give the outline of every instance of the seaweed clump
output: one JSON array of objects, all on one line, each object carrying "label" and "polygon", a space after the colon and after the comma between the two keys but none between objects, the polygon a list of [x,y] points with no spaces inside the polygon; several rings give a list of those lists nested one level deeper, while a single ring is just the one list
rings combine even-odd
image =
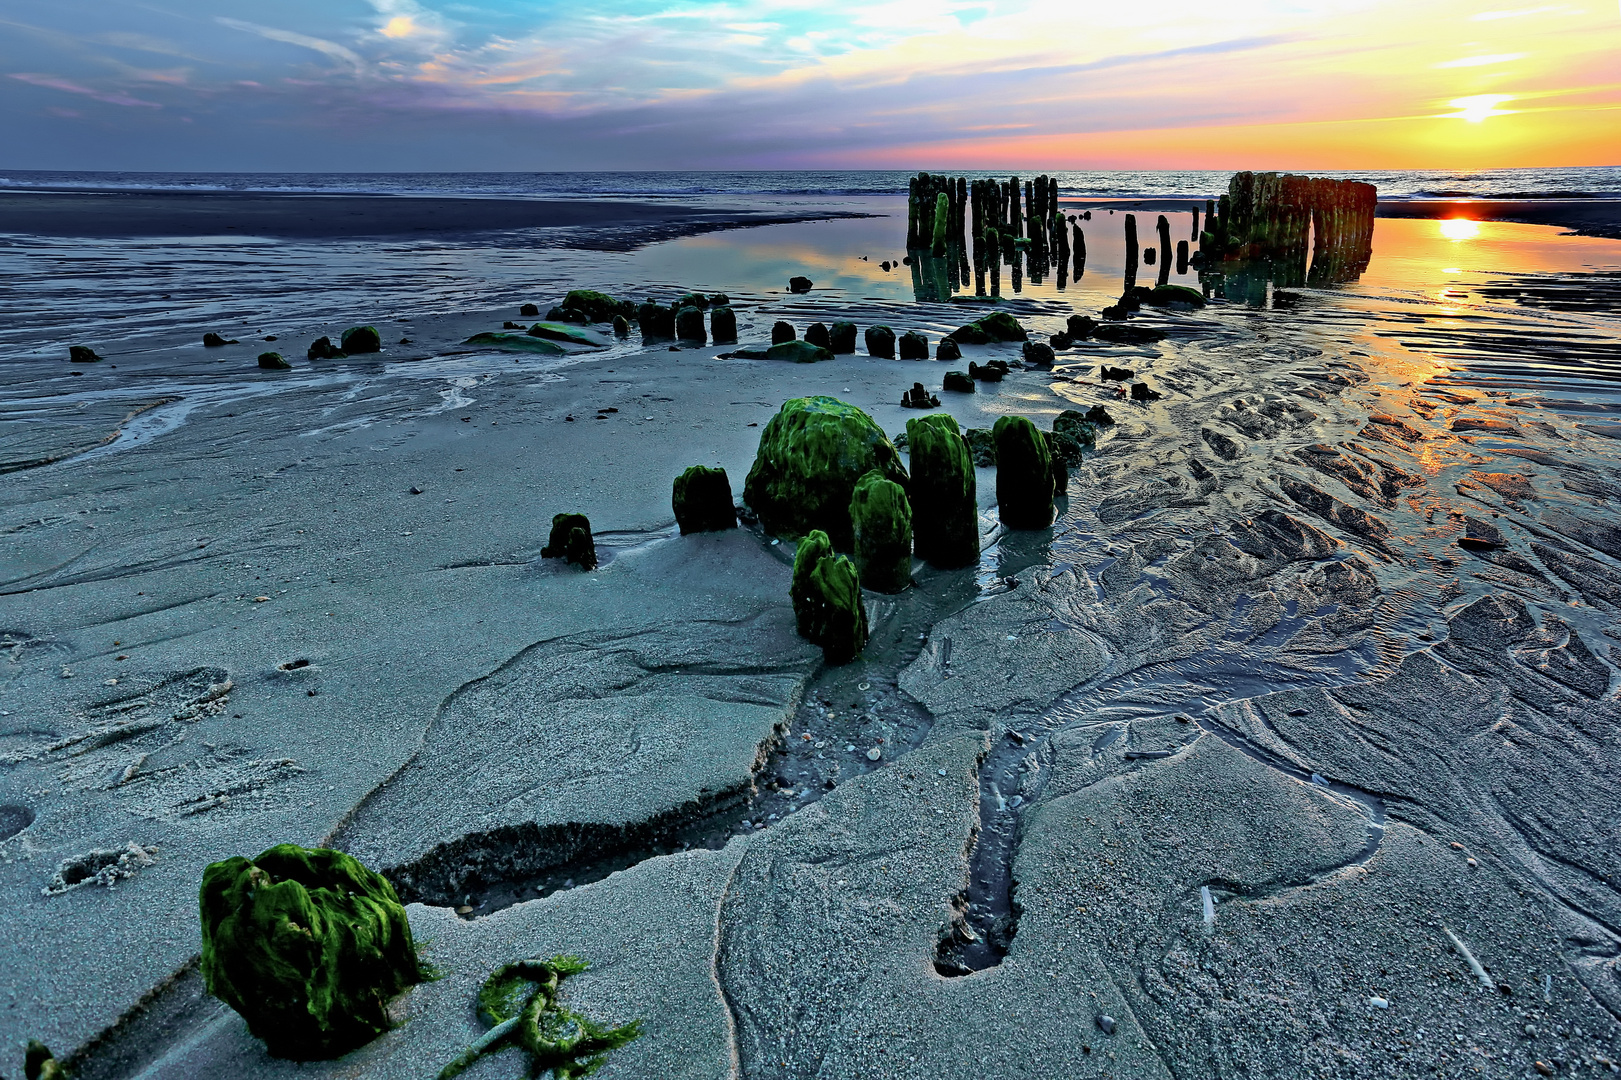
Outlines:
[{"label": "seaweed clump", "polygon": [[[574,956],[560,955],[547,960],[524,960],[504,965],[488,978],[478,994],[478,1015],[491,1029],[438,1074],[438,1080],[452,1080],[484,1055],[512,1045],[523,1049],[530,1058],[529,1076],[538,1078],[549,1070],[557,1080],[571,1080],[593,1074],[606,1063],[608,1053],[640,1037],[642,1020],[615,1027],[604,1026],[557,1004],[560,985],[566,977],[588,970],[590,964]],[[525,990],[532,985],[533,989],[525,1000]]]},{"label": "seaweed clump", "polygon": [[800,543],[796,552],[791,587],[791,595],[799,634],[822,648],[825,660],[831,664],[846,664],[862,652],[868,639],[869,625],[861,594],[859,575],[853,563],[844,556],[835,554],[827,533],[814,529]]},{"label": "seaweed clump", "polygon": [[24,1070],[25,1080],[67,1080],[68,1074],[46,1045],[37,1040],[30,1039],[26,1044]]},{"label": "seaweed clump", "polygon": [[619,300],[596,290],[571,290],[564,298],[561,307],[581,312],[593,323],[609,322],[616,316],[630,317],[636,314],[637,306],[633,301]]},{"label": "seaweed clump", "polygon": [[765,530],[780,537],[799,538],[817,529],[826,533],[837,550],[851,552],[854,537],[848,508],[858,479],[873,469],[904,487],[909,479],[896,450],[874,420],[861,410],[827,395],[789,399],[763,429],[757,455],[745,481],[744,501],[756,511]]},{"label": "seaweed clump", "polygon": [[209,992],[239,1013],[273,1056],[299,1060],[332,1059],[357,1048],[390,1028],[387,1001],[424,978],[403,908],[391,883],[343,852],[281,844],[251,860],[238,856],[207,866],[199,896],[202,944],[200,969]]},{"label": "seaweed clump", "polygon": [[596,568],[598,564],[589,521],[585,515],[576,513],[561,513],[553,516],[549,541],[540,553],[543,558],[561,558],[588,571]]}]

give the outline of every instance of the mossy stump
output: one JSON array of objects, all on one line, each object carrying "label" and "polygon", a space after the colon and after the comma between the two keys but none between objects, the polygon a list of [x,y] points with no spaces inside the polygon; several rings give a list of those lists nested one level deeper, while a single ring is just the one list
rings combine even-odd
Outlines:
[{"label": "mossy stump", "polygon": [[710,309],[710,332],[713,341],[717,343],[735,343],[737,339],[737,321],[735,311],[729,306],[724,305]]},{"label": "mossy stump", "polygon": [[829,349],[836,354],[851,354],[855,352],[856,344],[857,327],[853,323],[845,321],[836,321],[829,328]]},{"label": "mossy stump", "polygon": [[899,593],[911,584],[913,533],[913,516],[906,490],[877,471],[865,473],[856,484],[849,507],[854,536],[854,558],[860,581],[865,587],[879,592]]},{"label": "mossy stump", "polygon": [[591,322],[609,322],[617,315],[629,316],[635,313],[636,304],[629,301],[622,301],[595,290],[571,290],[565,297],[561,306],[566,309],[572,309],[581,313]]},{"label": "mossy stump", "polygon": [[677,311],[675,319],[676,335],[680,340],[703,344],[706,340],[703,311],[694,306],[684,306]]},{"label": "mossy stump", "polygon": [[641,334],[644,339],[666,339],[675,337],[675,312],[658,304],[646,301],[637,310],[637,318]]},{"label": "mossy stump", "polygon": [[543,558],[561,558],[588,571],[598,566],[589,521],[585,515],[576,513],[561,513],[553,516],[549,541],[540,553]]},{"label": "mossy stump", "polygon": [[340,350],[348,355],[381,352],[381,342],[379,332],[372,326],[359,326],[347,329],[341,334]]},{"label": "mossy stump", "polygon": [[913,512],[914,550],[919,558],[946,570],[976,564],[980,555],[975,464],[968,444],[951,415],[939,413],[907,420],[907,438],[912,470],[910,499]]},{"label": "mossy stump", "polygon": [[423,978],[405,912],[390,882],[342,852],[283,844],[268,849],[252,861],[237,856],[205,867],[199,898],[202,940],[200,971],[209,992],[236,1010],[273,1056],[301,1060],[333,1059],[366,1043],[388,1029],[387,1001]]},{"label": "mossy stump", "polygon": [[925,335],[917,331],[907,331],[898,341],[899,358],[905,360],[924,360],[929,358],[929,342]]},{"label": "mossy stump", "polygon": [[744,501],[755,510],[765,531],[786,538],[798,538],[818,529],[828,534],[837,549],[851,551],[854,537],[848,510],[856,482],[873,469],[904,486],[908,479],[895,448],[875,422],[861,410],[830,396],[789,399],[763,429],[756,458],[745,481]]},{"label": "mossy stump", "polygon": [[673,486],[672,505],[681,534],[731,529],[737,526],[737,517],[727,473],[723,468],[711,468],[703,466],[691,466],[675,479]]},{"label": "mossy stump", "polygon": [[835,554],[827,533],[813,529],[800,543],[796,552],[791,589],[798,633],[823,649],[824,659],[831,664],[848,663],[863,652],[868,636],[868,621],[862,598],[858,571],[848,557]]},{"label": "mossy stump", "polygon": [[306,358],[311,361],[325,359],[339,359],[344,358],[346,354],[333,345],[329,337],[323,336],[311,343],[306,352]]},{"label": "mossy stump", "polygon": [[896,335],[892,328],[881,325],[868,327],[865,333],[865,342],[869,356],[888,359],[895,358]]},{"label": "mossy stump", "polygon": [[264,352],[257,357],[257,366],[262,369],[271,370],[290,370],[291,366],[278,352]]},{"label": "mossy stump", "polygon": [[827,327],[824,323],[816,322],[807,327],[803,336],[803,340],[814,345],[831,350],[831,338]]},{"label": "mossy stump", "polygon": [[773,325],[771,333],[772,344],[775,345],[796,340],[797,336],[795,329],[791,323],[783,320],[778,320]]},{"label": "mossy stump", "polygon": [[1004,525],[1011,529],[1042,529],[1053,523],[1054,473],[1046,436],[1027,417],[1005,416],[997,420],[992,430],[995,443],[997,476],[996,485],[999,514]]}]

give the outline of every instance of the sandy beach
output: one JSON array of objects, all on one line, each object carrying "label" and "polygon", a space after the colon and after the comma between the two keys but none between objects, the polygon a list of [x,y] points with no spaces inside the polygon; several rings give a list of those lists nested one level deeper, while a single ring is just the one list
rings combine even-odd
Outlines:
[{"label": "sandy beach", "polygon": [[[467,344],[580,286],[669,301],[680,294],[655,251],[613,262],[579,251],[501,304],[218,318],[236,345],[201,347],[202,300],[183,329],[61,320],[9,348],[0,455],[0,893],[12,946],[0,951],[3,1043],[44,1038],[81,1077],[430,1077],[483,1032],[472,1002],[489,972],[516,957],[580,954],[593,969],[568,983],[570,1005],[603,1022],[645,1021],[602,1078],[1526,1077],[1538,1060],[1592,1076],[1621,1059],[1621,741],[1613,651],[1621,586],[1621,420],[1603,400],[1516,385],[1465,386],[1443,344],[1542,335],[1549,356],[1587,349],[1567,377],[1599,380],[1616,358],[1612,311],[1551,311],[1487,298],[1419,311],[1420,288],[1287,290],[1263,306],[1146,309],[1129,323],[1165,332],[1147,345],[1080,340],[1042,369],[1013,342],[963,346],[960,364],[848,355],[809,365],[736,357],[737,345],[628,338],[541,355]],[[977,469],[981,562],[948,572],[918,562],[905,593],[866,593],[874,641],[856,663],[832,668],[797,634],[788,592],[794,546],[755,527],[679,536],[670,483],[688,465],[724,466],[739,497],[765,425],[787,399],[825,393],[863,409],[893,438],[917,415],[899,397],[917,381],[965,428],[1103,406],[1115,420],[1072,474],[1051,529],[1011,532],[997,518],[995,466]],[[285,841],[339,846],[395,880],[436,979],[400,996],[395,1029],[337,1062],[273,1059],[197,977],[197,885],[205,864]],[[751,215],[642,204],[377,199],[4,195],[0,229],[80,237],[213,236],[224,224],[291,239],[396,235],[423,210],[433,230],[563,227],[689,230]],[[689,287],[730,294],[743,346],[767,344],[774,322],[887,324],[939,339],[990,305],[896,298],[874,266],[905,218],[795,224],[676,242]],[[966,976],[942,964],[979,872],[1013,882],[1006,956]],[[999,302],[1039,342],[1100,305],[1080,282]],[[603,564],[591,573],[540,556],[553,513],[588,515]],[[306,361],[305,346],[359,323],[378,327],[382,353]],[[969,395],[942,391],[943,372],[997,358],[1012,370]],[[818,287],[798,296],[760,249],[809,268]],[[506,1053],[463,1075],[517,1077],[522,1056]],[[97,347],[105,361],[69,367],[65,335]],[[257,370],[265,349],[282,349],[291,371]],[[1128,382],[1150,384],[1158,400],[1128,400]]]}]

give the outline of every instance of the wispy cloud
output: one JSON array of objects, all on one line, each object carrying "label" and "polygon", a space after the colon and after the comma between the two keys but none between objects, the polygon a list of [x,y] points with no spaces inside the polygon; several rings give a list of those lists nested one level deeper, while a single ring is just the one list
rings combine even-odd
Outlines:
[{"label": "wispy cloud", "polygon": [[107,91],[85,86],[67,79],[45,74],[29,73],[11,73],[10,78],[32,85],[86,96],[110,104],[126,107],[163,108],[161,104],[136,98],[120,91]]},{"label": "wispy cloud", "polygon": [[265,26],[243,20],[220,16],[215,19],[217,23],[233,29],[255,34],[266,39],[299,46],[316,51],[347,64],[357,72],[366,70],[366,62],[354,51],[340,44],[321,38]]}]

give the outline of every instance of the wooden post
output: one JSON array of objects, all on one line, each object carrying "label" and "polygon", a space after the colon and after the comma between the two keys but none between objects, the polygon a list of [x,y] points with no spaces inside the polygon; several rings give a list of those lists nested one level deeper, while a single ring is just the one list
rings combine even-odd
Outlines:
[{"label": "wooden post", "polygon": [[1124,275],[1125,290],[1129,290],[1135,287],[1138,262],[1138,241],[1135,215],[1127,213],[1125,217],[1124,226],[1125,230],[1126,260]]},{"label": "wooden post", "polygon": [[1157,284],[1162,285],[1168,284],[1171,270],[1171,256],[1172,252],[1170,236],[1170,228],[1167,216],[1160,214],[1156,224],[1159,240],[1159,266]]}]

